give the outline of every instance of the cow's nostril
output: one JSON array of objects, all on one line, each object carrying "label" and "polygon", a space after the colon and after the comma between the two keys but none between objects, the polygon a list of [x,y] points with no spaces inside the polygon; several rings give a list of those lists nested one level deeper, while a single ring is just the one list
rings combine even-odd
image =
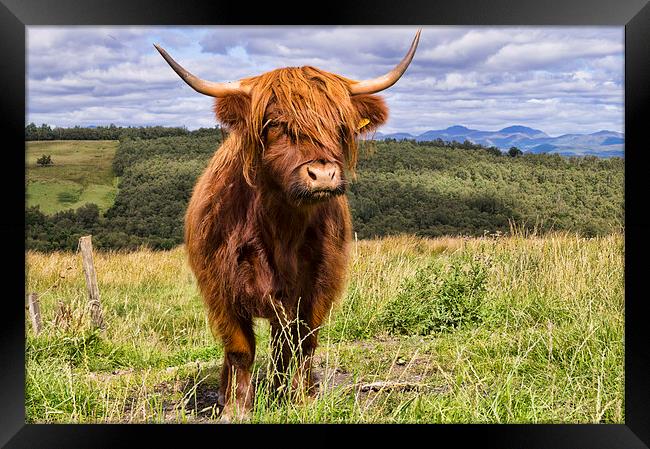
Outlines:
[{"label": "cow's nostril", "polygon": [[335,175],[335,171],[332,171],[330,177],[330,179],[333,179]]},{"label": "cow's nostril", "polygon": [[312,180],[316,180],[317,179],[317,175],[313,172],[311,171],[309,167],[307,168],[307,172],[309,176]]}]

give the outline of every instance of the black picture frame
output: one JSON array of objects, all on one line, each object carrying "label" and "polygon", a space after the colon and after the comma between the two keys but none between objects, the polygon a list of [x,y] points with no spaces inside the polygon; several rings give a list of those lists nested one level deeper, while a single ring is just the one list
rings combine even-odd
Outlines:
[{"label": "black picture frame", "polygon": [[[395,436],[398,443],[415,444],[417,440],[432,443],[507,448],[647,448],[650,443],[650,339],[645,311],[644,278],[644,256],[650,253],[646,233],[650,224],[643,211],[647,188],[645,182],[649,149],[644,147],[642,139],[650,102],[650,4],[645,0],[519,0],[470,1],[466,0],[393,2],[377,1],[331,2],[290,7],[276,2],[246,6],[242,2],[151,0],[76,1],[72,0],[0,0],[0,115],[5,145],[2,183],[7,202],[0,219],[5,255],[4,277],[12,287],[4,296],[0,330],[0,445],[7,448],[74,447],[122,447],[163,445],[231,444],[224,436],[235,436],[248,445],[252,436],[264,443],[277,441],[286,444],[318,441],[320,436],[325,444],[339,444],[351,429],[365,439],[374,437],[378,440]],[[24,196],[17,187],[22,179],[24,186],[24,153],[17,151],[24,143],[25,109],[25,27],[32,25],[209,25],[231,24],[270,25],[310,24],[377,25],[612,25],[625,27],[625,217],[625,424],[452,425],[338,426],[251,426],[173,425],[49,425],[25,424],[25,353],[24,304],[18,297],[24,293],[25,266],[15,262],[24,258]],[[287,430],[301,435],[277,439]],[[345,430],[345,436],[333,433]]]}]

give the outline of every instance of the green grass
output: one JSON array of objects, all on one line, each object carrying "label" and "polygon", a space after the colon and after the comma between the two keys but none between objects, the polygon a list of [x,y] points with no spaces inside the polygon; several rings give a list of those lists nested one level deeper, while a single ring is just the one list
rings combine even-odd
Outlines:
[{"label": "green grass", "polygon": [[[27,197],[27,206],[38,205],[43,213],[49,214],[68,209],[75,209],[89,202],[97,204],[101,211],[105,211],[113,204],[117,191],[117,180],[112,171],[112,163],[118,143],[117,141],[31,141],[26,143]],[[36,160],[44,154],[51,154],[54,165],[43,167],[37,165]]]},{"label": "green grass", "polygon": [[[320,333],[315,367],[324,381],[320,395],[312,402],[276,402],[266,383],[269,352],[269,325],[260,320],[257,326],[258,347],[253,376],[258,376],[255,407],[249,422],[456,423],[624,423],[624,357],[623,234],[587,239],[565,234],[522,236],[520,232],[512,237],[466,239],[460,238],[427,239],[402,236],[353,243],[348,291]],[[91,330],[81,261],[74,253],[27,254],[27,291],[40,292],[44,331],[35,337],[26,318],[27,334],[26,416],[29,422],[211,422],[216,420],[215,396],[223,349],[210,334],[200,297],[181,246],[168,252],[96,253],[95,260],[107,327],[104,334]],[[381,391],[363,391],[360,386],[374,382],[387,383]]]}]

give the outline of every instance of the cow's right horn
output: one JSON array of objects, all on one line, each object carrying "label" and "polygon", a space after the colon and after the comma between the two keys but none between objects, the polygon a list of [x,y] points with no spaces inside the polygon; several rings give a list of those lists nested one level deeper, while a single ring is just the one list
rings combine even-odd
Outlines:
[{"label": "cow's right horn", "polygon": [[240,93],[250,93],[250,89],[241,85],[240,81],[219,83],[207,81],[199,78],[195,76],[185,69],[172,58],[163,48],[156,44],[153,45],[175,72],[191,87],[198,92],[213,97],[223,97],[229,95]]}]

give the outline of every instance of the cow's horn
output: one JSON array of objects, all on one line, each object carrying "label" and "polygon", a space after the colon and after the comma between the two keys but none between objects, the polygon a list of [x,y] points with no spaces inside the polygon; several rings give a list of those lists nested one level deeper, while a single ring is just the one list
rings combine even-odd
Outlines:
[{"label": "cow's horn", "polygon": [[233,94],[240,93],[249,93],[249,89],[245,88],[239,81],[218,83],[203,80],[195,76],[185,69],[179,64],[162,48],[155,43],[154,46],[175,72],[191,87],[198,92],[213,97],[222,97]]},{"label": "cow's horn", "polygon": [[402,60],[393,70],[386,74],[377,78],[366,80],[356,82],[350,85],[350,95],[369,94],[378,92],[388,88],[398,81],[409,65],[415,53],[419,40],[421,29],[418,30],[408,52]]}]

